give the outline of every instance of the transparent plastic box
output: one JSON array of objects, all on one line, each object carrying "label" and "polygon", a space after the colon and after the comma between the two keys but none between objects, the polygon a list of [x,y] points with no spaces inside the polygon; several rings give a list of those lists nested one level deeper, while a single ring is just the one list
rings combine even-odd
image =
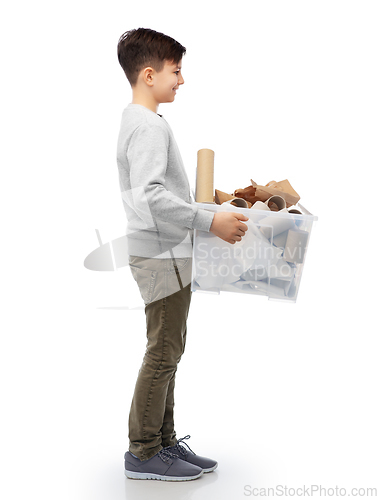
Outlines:
[{"label": "transparent plastic box", "polygon": [[197,207],[214,212],[227,211],[242,213],[250,219],[244,223],[249,227],[240,243],[230,244],[211,233],[198,230],[194,230],[192,281],[191,287],[192,291],[212,292],[218,294],[223,291],[267,296],[270,299],[293,302],[297,300],[300,283],[313,224],[318,218],[307,211],[301,204],[289,207],[288,211],[301,212],[297,213],[281,211],[258,210],[251,208],[240,208],[227,203],[221,205],[209,203],[196,203]]}]

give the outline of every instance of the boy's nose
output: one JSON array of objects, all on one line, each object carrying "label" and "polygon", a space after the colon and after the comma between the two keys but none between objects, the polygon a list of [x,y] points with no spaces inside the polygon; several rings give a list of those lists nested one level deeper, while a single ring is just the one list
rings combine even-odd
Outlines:
[{"label": "boy's nose", "polygon": [[179,85],[184,84],[184,80],[181,74],[180,77],[178,81],[178,83]]}]

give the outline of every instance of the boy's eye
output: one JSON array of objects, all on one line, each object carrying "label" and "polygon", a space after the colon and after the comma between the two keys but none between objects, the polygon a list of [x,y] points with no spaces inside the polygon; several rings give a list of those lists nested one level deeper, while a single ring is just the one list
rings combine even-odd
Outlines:
[{"label": "boy's eye", "polygon": [[180,71],[179,70],[177,71],[173,72],[177,75],[178,75]]}]

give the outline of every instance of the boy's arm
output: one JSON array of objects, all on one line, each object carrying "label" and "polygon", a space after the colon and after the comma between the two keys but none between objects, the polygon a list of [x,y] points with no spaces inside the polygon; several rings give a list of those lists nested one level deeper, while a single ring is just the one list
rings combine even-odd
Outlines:
[{"label": "boy's arm", "polygon": [[209,232],[214,218],[214,213],[201,209],[190,203],[186,202],[166,189],[166,173],[168,157],[169,137],[167,132],[160,127],[143,124],[136,129],[130,141],[127,153],[130,169],[130,181],[132,189],[143,186],[147,201],[134,199],[134,208],[140,218],[147,222],[154,218],[174,224]]}]

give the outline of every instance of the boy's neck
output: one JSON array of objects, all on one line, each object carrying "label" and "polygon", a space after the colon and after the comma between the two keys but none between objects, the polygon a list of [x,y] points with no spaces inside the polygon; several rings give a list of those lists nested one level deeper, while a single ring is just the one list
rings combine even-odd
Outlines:
[{"label": "boy's neck", "polygon": [[155,113],[157,113],[158,109],[159,103],[157,103],[155,99],[147,94],[138,92],[135,88],[133,91],[133,96],[132,103],[141,105],[154,112]]}]

